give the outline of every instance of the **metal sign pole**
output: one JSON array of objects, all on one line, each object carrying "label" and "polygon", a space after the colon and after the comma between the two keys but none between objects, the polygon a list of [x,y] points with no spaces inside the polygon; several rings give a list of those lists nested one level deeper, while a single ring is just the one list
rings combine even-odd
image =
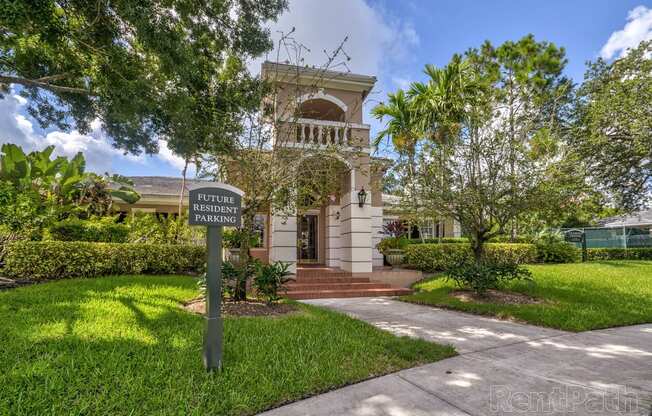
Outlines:
[{"label": "metal sign pole", "polygon": [[221,284],[222,248],[222,226],[208,226],[206,239],[207,249],[206,296],[206,313],[205,318],[206,322],[204,334],[204,364],[207,371],[220,370],[222,366],[223,334],[223,323],[220,315],[221,303]]}]

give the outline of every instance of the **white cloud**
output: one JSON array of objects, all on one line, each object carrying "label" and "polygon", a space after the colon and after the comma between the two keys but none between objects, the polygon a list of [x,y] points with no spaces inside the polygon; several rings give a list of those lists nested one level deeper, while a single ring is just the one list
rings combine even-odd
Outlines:
[{"label": "white cloud", "polygon": [[184,167],[185,162],[183,158],[176,155],[171,151],[167,145],[166,141],[161,140],[159,143],[159,151],[157,155],[158,158],[169,164],[173,167],[181,171]]},{"label": "white cloud", "polygon": [[403,77],[397,76],[393,76],[392,78],[392,82],[397,86],[402,89],[405,90],[409,89],[410,86],[412,82],[410,79]]},{"label": "white cloud", "polygon": [[[295,30],[293,37],[311,50],[302,54],[305,64],[320,66],[326,62],[327,57],[323,50],[331,52],[348,36],[344,48],[351,60],[345,63],[352,72],[378,76],[384,66],[402,59],[409,55],[409,49],[419,44],[419,37],[413,26],[409,23],[394,17],[383,11],[370,6],[363,0],[292,0],[287,11],[269,28],[278,47],[279,31],[288,33],[294,26]],[[288,59],[288,54],[284,51],[277,55],[277,46],[274,50],[265,58],[272,61],[278,60],[282,62]],[[254,73],[259,73],[261,58],[250,63],[249,68]],[[346,67],[342,65],[332,69],[346,71]],[[344,61],[340,58],[337,63]]]},{"label": "white cloud", "polygon": [[600,53],[603,58],[610,59],[616,55],[621,57],[626,54],[628,49],[637,47],[641,41],[652,39],[652,10],[646,7],[641,5],[629,11],[626,24],[623,29],[612,33],[606,44],[602,48]]},{"label": "white cloud", "polygon": [[[91,123],[91,132],[87,134],[82,134],[75,129],[69,132],[53,131],[46,133],[39,133],[35,131],[33,122],[20,112],[21,108],[26,105],[26,100],[21,96],[14,94],[7,94],[4,99],[0,99],[0,143],[13,143],[19,145],[26,151],[40,150],[51,145],[55,146],[54,155],[59,156],[73,157],[77,152],[82,152],[85,157],[88,170],[100,173],[119,170],[120,165],[125,162],[135,162],[143,165],[144,170],[151,159],[146,156],[125,155],[122,151],[114,148],[101,130],[101,124],[98,119]],[[179,170],[183,167],[183,159],[172,153],[165,142],[160,141],[160,153],[156,155],[156,159],[162,161]]]}]

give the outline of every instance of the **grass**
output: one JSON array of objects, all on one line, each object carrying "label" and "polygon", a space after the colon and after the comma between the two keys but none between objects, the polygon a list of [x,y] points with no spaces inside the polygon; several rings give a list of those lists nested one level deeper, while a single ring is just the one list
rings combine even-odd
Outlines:
[{"label": "grass", "polygon": [[652,262],[640,261],[606,261],[586,263],[551,265],[533,265],[528,267],[533,274],[535,285],[524,282],[511,282],[505,289],[530,295],[547,301],[541,304],[516,305],[487,303],[463,302],[448,295],[450,291],[457,288],[454,284],[441,277],[420,283],[415,286],[420,292],[400,298],[405,301],[459,310],[472,313],[496,316],[502,318],[513,318],[537,325],[572,331],[581,331],[652,322]]},{"label": "grass", "polygon": [[354,382],[454,355],[452,348],[409,338],[399,338],[341,314],[303,305],[298,312],[280,317],[225,318],[224,370],[220,374],[208,375],[201,362],[203,318],[180,309],[179,303],[197,296],[196,283],[192,278],[180,276],[122,276],[93,279],[77,279],[26,287],[0,293],[0,414],[185,414],[245,415]]}]

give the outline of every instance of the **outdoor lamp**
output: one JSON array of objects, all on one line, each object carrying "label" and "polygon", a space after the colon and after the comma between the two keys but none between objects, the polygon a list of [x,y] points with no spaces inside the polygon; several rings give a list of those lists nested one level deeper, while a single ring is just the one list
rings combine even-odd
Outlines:
[{"label": "outdoor lamp", "polygon": [[359,207],[363,207],[366,201],[367,194],[363,187],[358,193],[358,197]]}]

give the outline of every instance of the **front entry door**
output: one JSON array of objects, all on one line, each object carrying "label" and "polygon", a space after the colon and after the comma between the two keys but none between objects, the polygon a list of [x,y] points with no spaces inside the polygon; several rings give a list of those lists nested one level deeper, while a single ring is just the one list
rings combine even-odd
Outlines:
[{"label": "front entry door", "polygon": [[318,219],[317,215],[307,214],[299,217],[297,230],[298,250],[297,257],[299,263],[317,263],[318,261],[317,241]]}]

